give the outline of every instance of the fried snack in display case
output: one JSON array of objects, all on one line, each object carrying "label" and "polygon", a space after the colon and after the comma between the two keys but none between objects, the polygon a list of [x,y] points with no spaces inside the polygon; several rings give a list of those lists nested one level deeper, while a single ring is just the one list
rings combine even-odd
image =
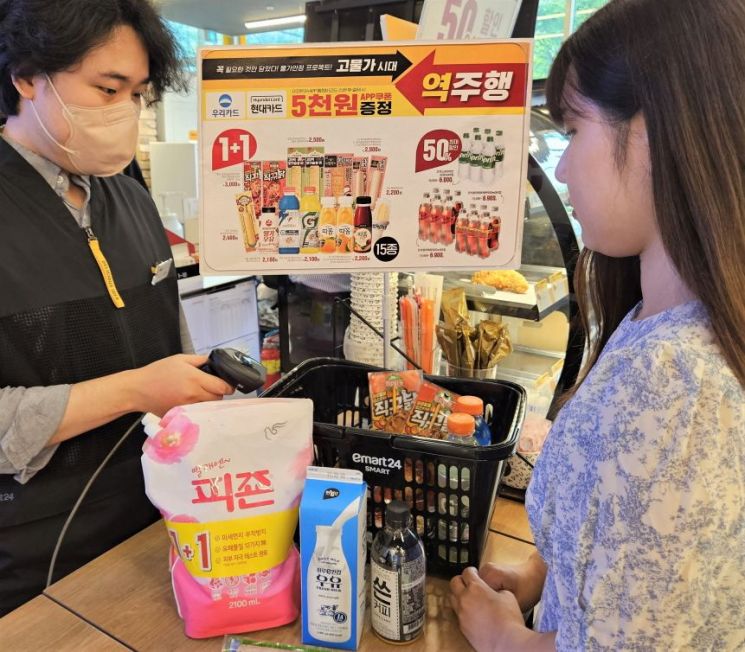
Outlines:
[{"label": "fried snack in display case", "polygon": [[515,270],[487,270],[475,272],[471,279],[474,284],[491,286],[496,289],[519,294],[527,294],[529,287],[526,278],[519,272]]}]

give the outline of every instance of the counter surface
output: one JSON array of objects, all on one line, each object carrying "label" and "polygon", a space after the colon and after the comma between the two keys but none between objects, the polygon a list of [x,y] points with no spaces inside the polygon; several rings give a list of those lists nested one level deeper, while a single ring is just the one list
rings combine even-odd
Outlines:
[{"label": "counter surface", "polygon": [[[220,638],[193,640],[186,637],[175,607],[167,561],[168,538],[163,524],[159,521],[50,587],[41,596],[0,620],[0,640],[24,642],[26,636],[40,636],[38,645],[12,646],[8,649],[67,649],[54,643],[57,638],[72,649],[124,650],[117,640],[134,650],[155,651],[171,649],[185,650],[220,650]],[[456,617],[449,604],[447,579],[427,577],[427,622],[424,636],[405,648],[411,652],[430,650],[469,650],[470,646],[460,633]],[[498,499],[491,526],[509,530],[503,533],[490,530],[484,557],[485,562],[517,563],[528,558],[535,547],[526,541],[531,537],[522,504]],[[279,628],[246,634],[246,638],[283,643],[300,644],[300,622]],[[369,610],[360,652],[399,649],[381,641],[370,631]],[[50,618],[56,618],[51,629],[47,627]],[[54,640],[43,638],[52,635]]]},{"label": "counter surface", "polygon": [[9,614],[0,620],[0,640],[3,649],[16,652],[27,651],[53,650],[57,652],[78,652],[82,650],[96,650],[96,652],[124,652],[127,648],[44,595],[40,595]]}]

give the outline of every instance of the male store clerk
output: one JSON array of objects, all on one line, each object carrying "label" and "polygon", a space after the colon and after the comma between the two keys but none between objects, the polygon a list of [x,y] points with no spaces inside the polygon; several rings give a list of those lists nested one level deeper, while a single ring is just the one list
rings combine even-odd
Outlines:
[{"label": "male store clerk", "polygon": [[[192,350],[180,307],[170,249],[157,211],[148,193],[132,179],[119,174],[133,159],[138,137],[138,121],[144,93],[157,100],[166,89],[181,85],[179,52],[171,34],[147,0],[0,0],[0,116],[4,121],[0,143],[0,616],[43,591],[53,550],[71,508],[99,464],[143,411],[161,415],[175,405],[217,399],[233,391],[226,383],[197,369],[207,358],[181,353]],[[137,426],[105,467],[72,522],[59,553],[54,580],[70,572],[153,522],[158,515],[145,496],[140,461],[144,432]]]}]

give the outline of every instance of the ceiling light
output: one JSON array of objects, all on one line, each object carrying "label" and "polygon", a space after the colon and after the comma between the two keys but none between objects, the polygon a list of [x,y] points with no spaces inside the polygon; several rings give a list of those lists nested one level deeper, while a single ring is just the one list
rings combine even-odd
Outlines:
[{"label": "ceiling light", "polygon": [[290,25],[301,25],[305,23],[306,19],[305,14],[291,16],[246,22],[244,23],[247,30],[252,30]]}]

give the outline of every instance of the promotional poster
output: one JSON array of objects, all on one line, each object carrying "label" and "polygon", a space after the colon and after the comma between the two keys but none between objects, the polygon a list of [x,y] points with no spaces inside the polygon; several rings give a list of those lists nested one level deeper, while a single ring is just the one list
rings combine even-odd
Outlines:
[{"label": "promotional poster", "polygon": [[200,58],[202,216],[200,272],[206,274],[280,273],[497,268],[519,268],[526,178],[531,76],[531,40],[455,43],[386,43],[202,49]]}]

